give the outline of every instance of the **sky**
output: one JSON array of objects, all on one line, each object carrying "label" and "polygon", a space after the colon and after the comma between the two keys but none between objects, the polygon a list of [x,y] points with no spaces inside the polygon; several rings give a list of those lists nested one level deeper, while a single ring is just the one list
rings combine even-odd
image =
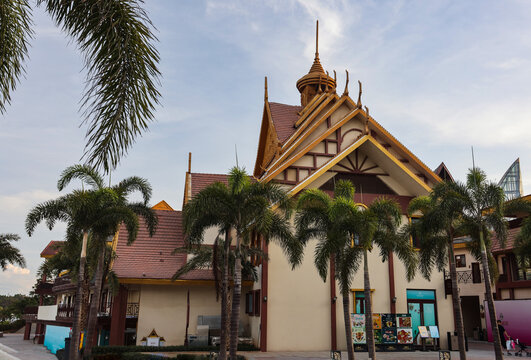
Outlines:
[{"label": "sky", "polygon": [[[269,101],[296,105],[301,102],[295,84],[311,67],[315,50],[315,21],[319,19],[319,48],[321,63],[331,73],[336,69],[338,76],[338,92],[343,93],[346,68],[350,72],[351,96],[357,97],[356,79],[363,82],[363,103],[369,107],[371,115],[433,170],[443,161],[456,179],[464,180],[467,169],[472,166],[471,149],[473,145],[476,165],[485,170],[490,180],[498,181],[516,158],[521,160],[524,193],[531,193],[531,9],[531,3],[523,0],[493,1],[430,1],[204,0],[148,0],[144,5],[155,27],[160,57],[162,102],[148,131],[137,141],[112,175],[112,182],[134,175],[148,179],[153,188],[152,205],[164,199],[175,209],[181,209],[188,152],[192,152],[192,171],[225,174],[235,163],[235,146],[239,161],[250,173],[254,168],[264,99],[264,76],[268,77]],[[85,73],[81,56],[74,43],[55,26],[43,9],[35,6],[33,14],[35,34],[26,66],[26,74],[12,96],[12,103],[0,120],[0,233],[17,233],[22,238],[17,244],[27,261],[27,269],[12,265],[0,274],[0,294],[27,293],[35,282],[37,270],[42,261],[38,255],[49,241],[63,239],[65,226],[59,223],[51,232],[42,223],[30,238],[25,232],[24,223],[28,211],[39,203],[60,196],[56,186],[61,170],[82,160],[87,126],[81,123],[80,101],[84,90]],[[80,186],[76,182],[67,191]]]}]

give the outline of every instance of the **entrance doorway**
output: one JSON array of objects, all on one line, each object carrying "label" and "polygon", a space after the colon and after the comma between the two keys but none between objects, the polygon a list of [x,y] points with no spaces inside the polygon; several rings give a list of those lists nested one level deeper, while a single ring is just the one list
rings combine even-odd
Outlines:
[{"label": "entrance doorway", "polygon": [[412,319],[413,337],[415,340],[419,332],[417,326],[425,326],[436,325],[438,324],[437,317],[436,299],[434,290],[407,290],[407,295],[408,313],[411,314]]},{"label": "entrance doorway", "polygon": [[474,337],[474,330],[481,329],[480,307],[480,303],[479,296],[461,296],[461,305],[464,327],[465,333],[467,337],[476,339],[479,334]]}]

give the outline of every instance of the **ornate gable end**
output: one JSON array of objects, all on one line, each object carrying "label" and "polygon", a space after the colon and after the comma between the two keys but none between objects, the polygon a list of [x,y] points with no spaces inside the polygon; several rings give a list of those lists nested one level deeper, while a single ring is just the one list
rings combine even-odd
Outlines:
[{"label": "ornate gable end", "polygon": [[278,153],[280,145],[279,139],[271,118],[271,112],[269,103],[266,101],[264,104],[264,108],[261,128],[256,163],[255,161],[254,177],[260,177],[268,165]]}]

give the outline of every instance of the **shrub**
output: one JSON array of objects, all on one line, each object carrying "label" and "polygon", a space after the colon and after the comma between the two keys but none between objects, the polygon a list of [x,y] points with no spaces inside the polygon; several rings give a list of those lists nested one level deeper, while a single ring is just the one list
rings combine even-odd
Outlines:
[{"label": "shrub", "polygon": [[[198,347],[186,347],[181,345],[179,346],[166,346],[162,347],[144,346],[98,346],[93,348],[92,352],[94,355],[99,354],[117,354],[139,352],[182,352],[203,351],[201,352],[219,351],[219,347],[210,346]],[[252,345],[240,344],[238,347],[238,351],[256,351],[260,349],[258,349]]]}]

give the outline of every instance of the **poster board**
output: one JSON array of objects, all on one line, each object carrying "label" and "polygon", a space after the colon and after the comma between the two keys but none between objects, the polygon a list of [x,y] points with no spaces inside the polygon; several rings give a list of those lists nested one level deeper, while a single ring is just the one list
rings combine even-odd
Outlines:
[{"label": "poster board", "polygon": [[429,331],[431,339],[432,338],[439,338],[439,331],[437,326],[429,326]]},{"label": "poster board", "polygon": [[429,338],[430,336],[430,335],[426,326],[418,326],[419,333],[421,338]]},{"label": "poster board", "polygon": [[365,314],[351,314],[353,343],[356,344],[365,344],[366,342],[365,319]]}]

